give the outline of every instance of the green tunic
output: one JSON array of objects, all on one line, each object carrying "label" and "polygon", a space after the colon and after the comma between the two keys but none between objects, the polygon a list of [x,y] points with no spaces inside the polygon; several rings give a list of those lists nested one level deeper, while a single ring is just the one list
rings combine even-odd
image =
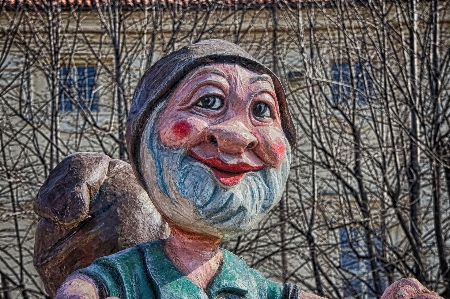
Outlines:
[{"label": "green tunic", "polygon": [[200,299],[217,298],[234,299],[241,298],[250,299],[265,298],[276,299],[298,297],[299,290],[296,286],[279,284],[266,279],[257,271],[248,267],[243,260],[226,250],[222,249],[223,255],[223,262],[219,271],[208,286],[207,290],[202,289],[183,274],[176,268],[163,251],[160,240],[141,244],[110,256],[99,258],[89,267],[76,271],[91,278],[95,281],[101,297],[114,296],[123,299],[150,299],[157,298],[166,299],[185,298]]}]

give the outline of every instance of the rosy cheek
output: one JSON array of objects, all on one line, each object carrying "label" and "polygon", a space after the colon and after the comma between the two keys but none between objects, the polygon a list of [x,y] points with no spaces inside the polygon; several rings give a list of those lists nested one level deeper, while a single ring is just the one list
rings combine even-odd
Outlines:
[{"label": "rosy cheek", "polygon": [[[284,160],[286,153],[286,145],[282,136],[279,132],[272,131],[265,134],[267,138],[260,138],[259,141],[260,141],[259,146],[255,148],[255,152],[265,163],[267,165],[274,168],[278,168]],[[277,136],[273,136],[274,135],[279,135]]]},{"label": "rosy cheek", "polygon": [[160,131],[160,139],[163,145],[169,147],[180,147],[186,142],[186,138],[192,133],[193,129],[192,124],[185,120],[175,122],[172,126],[161,126]]},{"label": "rosy cheek", "polygon": [[278,157],[278,158],[282,158],[284,156],[285,152],[285,143],[282,141],[278,141],[274,143],[273,148]]},{"label": "rosy cheek", "polygon": [[184,120],[182,121],[176,122],[171,129],[174,136],[180,139],[182,139],[189,135],[191,133],[192,129],[192,127],[190,123]]}]

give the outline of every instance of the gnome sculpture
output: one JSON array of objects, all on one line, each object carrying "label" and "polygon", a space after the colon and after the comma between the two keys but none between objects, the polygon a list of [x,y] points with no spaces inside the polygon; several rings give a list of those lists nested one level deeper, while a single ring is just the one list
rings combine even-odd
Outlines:
[{"label": "gnome sculpture", "polygon": [[[55,231],[59,244],[86,228],[98,232],[103,218],[105,226],[102,230],[110,230],[112,225],[118,228],[113,236],[115,245],[101,253],[100,246],[88,242],[95,252],[84,249],[85,255],[81,264],[67,263],[67,253],[58,256],[51,241],[37,247],[37,252],[46,252],[46,260],[38,253],[39,265],[47,265],[40,272],[46,274],[59,265],[70,264],[65,272],[73,272],[55,294],[58,299],[81,298],[218,298],[320,298],[302,291],[295,285],[278,283],[265,279],[260,272],[250,268],[239,258],[218,246],[223,242],[249,231],[281,198],[288,175],[291,159],[291,148],[295,143],[295,132],[281,83],[272,72],[236,45],[222,40],[207,40],[181,49],[161,59],[146,72],[137,86],[128,120],[127,131],[128,151],[134,174],[109,175],[112,166],[104,166],[104,157],[96,162],[83,163],[95,154],[77,154],[71,158],[80,162],[71,168],[60,166],[59,174],[51,175],[37,198],[36,210]],[[64,192],[71,195],[62,205],[56,202],[59,193],[51,189],[66,185],[63,173],[68,172],[77,178]],[[140,232],[147,224],[149,233],[135,235],[127,239],[125,235],[133,225]],[[99,162],[106,170],[93,177],[89,171],[95,171]],[[119,179],[123,188],[107,193]],[[101,211],[110,211],[114,221],[108,222]],[[56,254],[58,263],[49,263],[51,253]],[[164,239],[166,221],[170,229],[170,236]],[[123,215],[134,213],[134,220],[127,221]],[[108,255],[123,248],[126,242],[130,248]],[[89,226],[93,218],[97,224]],[[71,210],[74,201],[76,212]],[[144,189],[148,197],[141,195]],[[87,171],[75,170],[84,167]],[[52,191],[56,197],[49,196]],[[137,182],[144,188],[139,189]]]}]

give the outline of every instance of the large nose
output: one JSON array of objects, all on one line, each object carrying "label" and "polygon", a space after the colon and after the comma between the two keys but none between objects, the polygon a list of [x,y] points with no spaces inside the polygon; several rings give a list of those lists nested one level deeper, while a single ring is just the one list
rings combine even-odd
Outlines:
[{"label": "large nose", "polygon": [[208,142],[214,144],[218,147],[219,151],[230,154],[242,154],[247,149],[252,149],[256,147],[258,142],[257,138],[252,133],[245,124],[240,121],[233,119],[221,123],[210,127],[208,133]]}]

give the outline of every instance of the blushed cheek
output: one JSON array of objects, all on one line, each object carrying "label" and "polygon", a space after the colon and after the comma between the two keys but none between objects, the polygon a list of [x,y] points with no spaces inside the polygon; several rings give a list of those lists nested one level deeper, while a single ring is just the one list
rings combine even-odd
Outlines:
[{"label": "blushed cheek", "polygon": [[272,129],[261,132],[259,140],[259,146],[255,150],[255,152],[269,167],[279,168],[286,155],[287,146],[285,142],[284,135],[281,130]]},{"label": "blushed cheek", "polygon": [[204,141],[205,132],[209,125],[204,121],[191,117],[186,117],[182,115],[173,120],[175,121],[170,123],[167,119],[167,123],[160,126],[158,130],[159,130],[159,137],[162,144],[167,147],[177,148],[182,147],[188,150],[193,146],[199,143]]},{"label": "blushed cheek", "polygon": [[190,123],[184,120],[182,121],[176,122],[172,127],[171,131],[176,138],[182,139],[186,137],[191,133],[192,129],[192,127]]},{"label": "blushed cheek", "polygon": [[274,143],[273,147],[274,151],[279,159],[282,159],[284,157],[286,148],[285,143],[282,141],[278,141]]},{"label": "blushed cheek", "polygon": [[271,144],[271,146],[272,150],[270,151],[274,154],[269,155],[271,156],[273,165],[278,168],[281,164],[283,160],[285,157],[286,149],[286,145],[284,141],[279,139],[275,141]]},{"label": "blushed cheek", "polygon": [[162,125],[160,129],[160,139],[163,145],[169,147],[178,147],[181,145],[183,145],[186,139],[192,132],[192,126],[187,120],[182,120],[166,126]]}]

